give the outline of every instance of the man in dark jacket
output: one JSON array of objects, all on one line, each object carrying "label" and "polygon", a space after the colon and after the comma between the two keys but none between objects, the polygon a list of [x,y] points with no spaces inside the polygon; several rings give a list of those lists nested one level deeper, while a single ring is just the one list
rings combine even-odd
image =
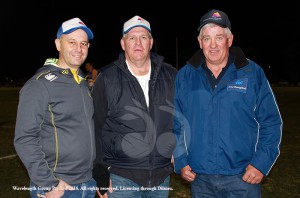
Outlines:
[{"label": "man in dark jacket", "polygon": [[173,170],[171,161],[173,149],[175,145],[175,138],[172,133],[173,123],[174,82],[177,71],[172,65],[165,63],[163,57],[151,52],[150,51],[153,45],[153,39],[149,22],[138,16],[136,16],[125,22],[122,33],[121,46],[124,51],[119,55],[119,59],[111,63],[103,68],[94,85],[92,93],[94,101],[95,115],[94,113],[96,140],[96,165],[94,171],[94,177],[99,184],[101,195],[101,174],[97,167],[102,167],[103,164],[109,168],[112,189],[108,193],[108,197],[142,197],[164,197],[168,197],[170,176]]},{"label": "man in dark jacket", "polygon": [[28,172],[30,179],[30,193],[32,198],[43,197],[71,197],[94,198],[96,191],[96,183],[92,176],[93,163],[95,158],[95,142],[94,138],[93,103],[88,84],[85,80],[83,72],[79,69],[88,55],[89,40],[93,38],[93,32],[78,18],[73,18],[63,23],[58,30],[56,39],[55,40],[56,48],[59,52],[59,59],[47,59],[43,67],[30,79],[26,83],[20,92],[19,102],[16,123],[14,144],[17,152]]}]

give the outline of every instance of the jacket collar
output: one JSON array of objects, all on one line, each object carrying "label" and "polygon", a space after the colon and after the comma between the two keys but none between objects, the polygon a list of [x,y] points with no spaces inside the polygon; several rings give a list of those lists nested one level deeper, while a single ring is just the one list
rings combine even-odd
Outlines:
[{"label": "jacket collar", "polygon": [[[234,59],[234,63],[237,69],[239,69],[245,66],[249,63],[245,55],[240,47],[230,47],[229,50],[229,52],[233,55]],[[196,68],[200,66],[205,60],[205,57],[203,53],[202,49],[199,49],[198,51],[193,54],[193,55],[188,61],[189,64]]]},{"label": "jacket collar", "polygon": [[[162,66],[162,64],[164,59],[165,58],[153,52],[150,53],[151,67],[151,79],[153,78],[157,79],[156,78],[158,75]],[[119,55],[119,56],[118,60],[117,60],[113,63],[126,73],[131,74],[128,69],[127,66],[125,57],[125,53],[123,52],[122,51]]]}]

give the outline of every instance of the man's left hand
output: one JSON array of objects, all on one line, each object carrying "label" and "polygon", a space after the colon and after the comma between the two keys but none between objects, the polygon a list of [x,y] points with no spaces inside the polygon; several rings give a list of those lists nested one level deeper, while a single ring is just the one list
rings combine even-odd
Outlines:
[{"label": "man's left hand", "polygon": [[246,169],[246,171],[242,179],[246,182],[252,184],[259,184],[262,180],[264,175],[257,169],[253,166],[250,164],[249,164]]}]

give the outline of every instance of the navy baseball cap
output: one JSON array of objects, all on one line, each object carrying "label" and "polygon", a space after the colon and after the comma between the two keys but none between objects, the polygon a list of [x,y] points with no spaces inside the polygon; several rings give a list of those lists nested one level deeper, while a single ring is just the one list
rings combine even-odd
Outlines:
[{"label": "navy baseball cap", "polygon": [[226,13],[222,11],[214,9],[213,9],[202,16],[200,20],[200,25],[198,29],[198,31],[205,25],[209,23],[213,23],[221,27],[226,28],[228,27],[231,31],[231,23]]}]

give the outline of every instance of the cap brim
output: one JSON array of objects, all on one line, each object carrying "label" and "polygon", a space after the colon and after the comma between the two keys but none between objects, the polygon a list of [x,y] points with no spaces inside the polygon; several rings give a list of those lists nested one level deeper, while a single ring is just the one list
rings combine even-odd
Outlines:
[{"label": "cap brim", "polygon": [[62,33],[63,34],[68,34],[78,29],[82,29],[83,30],[87,33],[88,37],[89,40],[94,38],[94,36],[91,30],[88,28],[84,26],[80,26],[82,27],[78,27],[72,28]]},{"label": "cap brim", "polygon": [[218,23],[214,21],[213,22],[211,21],[209,22],[203,23],[200,27],[199,25],[198,31],[200,31],[202,27],[209,23],[212,23],[217,25],[223,28],[227,28],[227,26],[223,24]]},{"label": "cap brim", "polygon": [[147,27],[143,25],[136,25],[131,27],[125,31],[123,31],[123,35],[127,33],[132,29],[136,27],[142,27],[146,29],[151,33],[151,30]]}]

